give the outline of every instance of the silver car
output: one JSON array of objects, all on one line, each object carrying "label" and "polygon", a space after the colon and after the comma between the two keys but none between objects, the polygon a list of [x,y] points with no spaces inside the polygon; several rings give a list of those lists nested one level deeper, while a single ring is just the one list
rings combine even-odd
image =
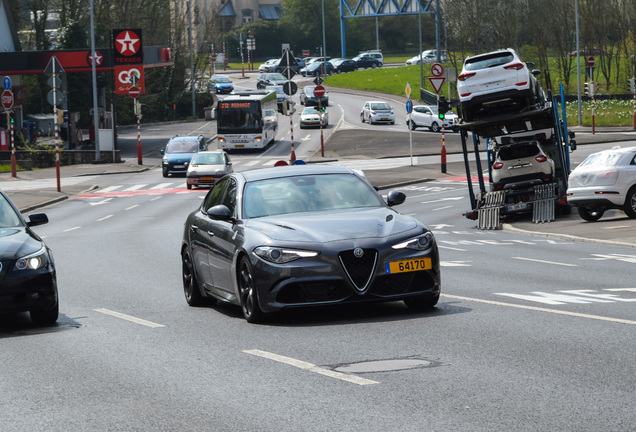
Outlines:
[{"label": "silver car", "polygon": [[366,101],[360,114],[360,118],[362,122],[369,122],[370,124],[381,123],[386,123],[395,124],[395,114],[393,109],[387,102],[381,101]]},{"label": "silver car", "polygon": [[192,159],[190,163],[186,174],[187,182],[187,189],[192,189],[192,187],[207,186],[212,186],[221,179],[225,175],[233,172],[232,163],[228,154],[221,149],[216,151],[203,151],[196,154]]}]

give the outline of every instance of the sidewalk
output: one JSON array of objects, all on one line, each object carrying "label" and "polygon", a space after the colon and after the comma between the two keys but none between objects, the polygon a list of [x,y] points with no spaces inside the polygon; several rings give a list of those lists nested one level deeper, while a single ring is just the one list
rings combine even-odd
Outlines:
[{"label": "sidewalk", "polygon": [[[29,171],[20,171],[15,178],[9,173],[0,173],[0,189],[5,189],[22,213],[27,214],[45,206],[68,199],[99,187],[99,176],[120,173],[132,173],[145,171],[158,166],[149,164],[139,165],[136,159],[130,159],[122,163],[108,164],[90,164],[60,167],[60,192],[57,191],[57,176],[55,168]],[[617,211],[607,211],[605,216],[599,221],[594,223],[586,222],[578,216],[577,209],[573,209],[572,214],[567,216],[558,216],[554,222],[535,224],[529,218],[510,221],[502,221],[504,231],[527,232],[556,239],[584,241],[617,245],[636,248],[636,220],[627,218],[624,213]],[[455,154],[449,157],[446,173],[441,173],[441,167],[439,162],[387,169],[365,170],[365,174],[372,184],[382,190],[398,188],[404,185],[466,176],[463,158]],[[332,158],[310,157],[306,162],[330,162],[352,158],[343,146],[343,142],[338,141],[338,154]],[[77,184],[77,177],[96,176],[93,183]],[[12,182],[20,182],[23,186],[26,180],[34,187],[24,187],[19,190],[9,187]],[[471,210],[467,193],[464,207],[466,212]],[[371,158],[383,159],[381,155],[369,154]],[[608,133],[615,132],[608,129]]]}]

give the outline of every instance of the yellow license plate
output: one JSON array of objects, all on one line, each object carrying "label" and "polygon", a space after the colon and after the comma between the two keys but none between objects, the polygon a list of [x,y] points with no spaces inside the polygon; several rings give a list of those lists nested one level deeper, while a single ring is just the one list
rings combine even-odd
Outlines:
[{"label": "yellow license plate", "polygon": [[422,259],[405,260],[401,261],[389,262],[385,263],[385,273],[390,274],[408,272],[426,270],[432,269],[432,262],[431,258],[420,258]]},{"label": "yellow license plate", "polygon": [[201,180],[204,181],[214,181],[214,177],[201,177]]},{"label": "yellow license plate", "polygon": [[242,148],[246,147],[242,144],[237,144],[239,145],[235,145],[235,148]]}]

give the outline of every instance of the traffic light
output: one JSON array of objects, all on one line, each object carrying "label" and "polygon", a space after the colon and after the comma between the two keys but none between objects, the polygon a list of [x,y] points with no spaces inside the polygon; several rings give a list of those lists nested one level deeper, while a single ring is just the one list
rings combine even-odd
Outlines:
[{"label": "traffic light", "polygon": [[450,105],[449,107],[449,103],[444,96],[440,96],[438,102],[438,116],[440,120],[444,120],[445,116],[445,113],[449,111]]},{"label": "traffic light", "polygon": [[595,92],[595,83],[593,82],[585,82],[584,87],[584,92],[586,96],[588,96],[593,97]]},{"label": "traffic light", "polygon": [[62,125],[64,122],[64,111],[61,109],[57,109],[56,114],[57,125]]},{"label": "traffic light", "polygon": [[291,115],[296,112],[295,106],[296,104],[293,100],[289,100],[288,103],[288,115]]}]

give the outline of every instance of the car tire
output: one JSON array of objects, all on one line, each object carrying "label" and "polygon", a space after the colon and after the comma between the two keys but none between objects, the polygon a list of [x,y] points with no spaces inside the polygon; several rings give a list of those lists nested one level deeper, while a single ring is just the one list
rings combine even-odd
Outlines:
[{"label": "car tire", "polygon": [[580,217],[585,220],[589,222],[593,222],[597,221],[602,217],[604,213],[604,209],[597,210],[593,210],[587,209],[583,207],[578,207],[578,212]]},{"label": "car tire", "polygon": [[438,303],[439,299],[439,293],[433,297],[426,295],[411,297],[404,300],[405,305],[410,309],[418,310],[429,309],[434,307]]},{"label": "car tire", "polygon": [[630,219],[636,218],[636,185],[630,188],[627,194],[626,199],[623,210]]},{"label": "car tire", "polygon": [[377,67],[377,64],[373,63],[375,64],[372,64],[371,68],[374,69],[378,68]]},{"label": "car tire", "polygon": [[360,119],[362,123],[366,123],[365,122],[364,114],[362,112],[360,115]]},{"label": "car tire", "polygon": [[241,307],[243,315],[247,322],[252,323],[258,323],[264,321],[265,315],[260,308],[257,289],[254,284],[254,279],[252,267],[249,260],[246,256],[242,256],[240,261],[238,275],[238,284]]},{"label": "car tire", "polygon": [[168,169],[167,167],[163,167],[162,172],[163,177],[168,177],[169,175]]},{"label": "car tire", "polygon": [[187,184],[187,189],[190,190],[192,189],[192,185],[191,184]]},{"label": "car tire", "polygon": [[196,277],[194,266],[189,252],[185,250],[182,254],[182,278],[185,298],[189,306],[195,307],[204,305],[205,299],[201,293],[197,278]]},{"label": "car tire", "polygon": [[32,322],[37,325],[51,325],[55,324],[58,318],[59,314],[59,302],[56,300],[54,307],[49,309],[30,310],[30,317]]},{"label": "car tire", "polygon": [[412,120],[408,120],[406,124],[407,124],[407,128],[409,128],[411,130],[416,130],[417,126]]},{"label": "car tire", "polygon": [[438,123],[434,121],[429,128],[431,132],[438,132],[440,131],[440,127]]}]

